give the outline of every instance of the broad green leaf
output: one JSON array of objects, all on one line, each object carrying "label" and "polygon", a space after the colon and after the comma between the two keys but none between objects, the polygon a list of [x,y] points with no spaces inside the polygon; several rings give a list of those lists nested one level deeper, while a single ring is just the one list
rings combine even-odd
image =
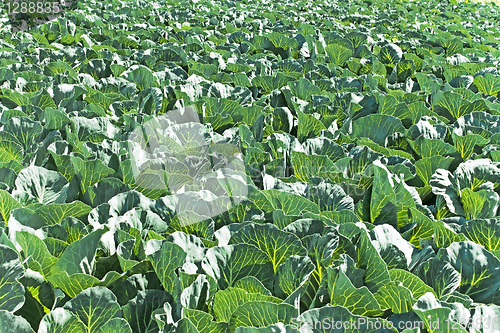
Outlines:
[{"label": "broad green leaf", "polygon": [[451,174],[448,170],[442,169],[437,169],[434,174],[433,174],[429,183],[432,188],[432,191],[434,194],[442,196],[446,204],[446,207],[453,213],[461,216],[465,216],[465,214],[458,195],[456,187],[456,180],[455,176]]},{"label": "broad green leaf", "polygon": [[273,266],[269,256],[253,245],[243,244],[232,245],[213,247],[208,250],[205,257],[202,262],[202,267],[208,275],[215,279],[219,286],[220,290],[233,286],[235,282],[244,277],[249,276],[253,276],[259,279],[267,288],[272,283],[274,276]]},{"label": "broad green leaf", "polygon": [[240,327],[236,328],[235,333],[266,333],[271,332],[275,333],[279,332],[294,333],[299,333],[299,331],[294,327],[293,323],[289,325],[285,325],[282,323],[276,323],[278,324],[274,324],[267,326],[259,328],[253,327]]},{"label": "broad green leaf", "polygon": [[218,70],[216,65],[211,64],[207,64],[197,63],[193,62],[189,68],[189,75],[194,74],[199,75],[208,80],[210,80],[213,75],[217,74]]},{"label": "broad green leaf", "polygon": [[48,170],[42,167],[30,166],[20,172],[16,180],[16,188],[12,193],[15,198],[24,206],[25,206],[35,203],[39,203],[44,205],[65,203],[67,197],[68,183],[65,177],[61,174],[59,172]]},{"label": "broad green leaf", "polygon": [[196,327],[192,322],[191,320],[187,318],[182,318],[184,319],[179,320],[176,327],[175,327],[169,332],[176,333],[200,333]]},{"label": "broad green leaf", "polygon": [[387,265],[389,269],[398,268],[407,269],[411,262],[414,250],[414,247],[404,239],[395,227],[389,224],[381,224],[383,225],[378,225],[369,232],[369,236],[380,255]]},{"label": "broad green leaf", "polygon": [[461,273],[460,292],[471,297],[475,302],[490,303],[494,295],[498,290],[500,286],[500,260],[481,246],[469,241],[452,243],[447,249],[440,249],[438,253],[438,258],[452,265],[457,271]]},{"label": "broad green leaf", "polygon": [[139,291],[136,297],[130,300],[127,304],[122,307],[123,316],[127,321],[132,329],[133,332],[141,333],[158,332],[158,324],[153,318],[153,312],[158,309],[162,309],[166,302],[173,303],[173,297],[165,291],[152,289],[149,289],[145,291]]},{"label": "broad green leaf", "polygon": [[286,73],[286,74],[298,79],[302,77],[304,73],[304,69],[302,65],[297,61],[291,59],[287,59],[276,64],[278,68],[279,71]]},{"label": "broad green leaf", "polygon": [[50,107],[44,108],[44,128],[49,129],[59,130],[63,128],[66,124],[70,124],[71,120],[63,110]]},{"label": "broad green leaf", "polygon": [[[111,215],[118,216],[123,215],[134,208],[140,208],[144,210],[148,210],[157,211],[152,208],[155,206],[155,201],[151,200],[140,193],[136,191],[129,191],[127,192],[121,193],[115,196],[108,201],[109,206]],[[165,205],[159,209],[165,208],[165,213],[168,214],[171,212],[166,210],[170,209],[170,206],[165,207]],[[156,203],[162,203],[159,199]]]},{"label": "broad green leaf", "polygon": [[251,82],[248,77],[245,73],[235,73],[231,75],[231,81],[235,84],[233,85],[243,87],[247,87],[251,86]]},{"label": "broad green leaf", "polygon": [[326,270],[332,259],[336,250],[337,250],[339,243],[339,235],[333,232],[329,232],[322,236],[318,236],[318,234],[313,234],[302,238],[301,240],[308,251],[308,255],[315,266],[315,269],[309,279],[309,284],[303,298],[306,303],[312,301],[326,274]]},{"label": "broad green leaf", "polygon": [[492,219],[476,219],[467,221],[462,225],[461,230],[465,235],[468,239],[480,245],[484,246],[487,250],[491,252],[496,251],[500,249],[500,222],[498,218],[494,218]]},{"label": "broad green leaf", "polygon": [[255,293],[264,295],[269,296],[271,296],[271,292],[266,288],[264,286],[258,279],[253,276],[249,276],[241,279],[236,282],[234,286],[236,288],[242,289],[249,293]]},{"label": "broad green leaf", "polygon": [[119,280],[125,279],[122,274],[115,271],[109,271],[102,280],[90,275],[82,273],[76,273],[69,276],[66,272],[62,272],[49,276],[47,279],[54,287],[59,288],[64,291],[67,295],[71,297],[76,297],[79,293],[88,288],[101,286],[106,287],[115,283]]},{"label": "broad green leaf", "polygon": [[403,313],[411,312],[413,306],[415,302],[411,291],[407,288],[394,282],[391,282],[379,289],[374,296],[380,305],[381,309],[391,309],[392,312],[400,314]]},{"label": "broad green leaf", "polygon": [[134,266],[139,265],[139,261],[135,257],[134,249],[137,242],[130,234],[125,237],[131,237],[125,241],[121,242],[118,246],[116,252],[122,271],[127,271],[132,270]]},{"label": "broad green leaf", "polygon": [[97,159],[88,159],[84,160],[77,156],[73,155],[70,158],[75,171],[75,176],[79,183],[82,195],[84,195],[88,187],[92,186],[105,177],[109,175],[114,173],[114,170],[108,167],[101,161]]},{"label": "broad green leaf", "polygon": [[445,156],[450,155],[457,152],[455,148],[451,145],[441,140],[437,139],[426,139],[423,135],[419,137],[414,141],[408,140],[413,150],[422,158],[430,158],[434,156]]},{"label": "broad green leaf", "polygon": [[70,140],[68,135],[68,142],[73,145],[78,144],[78,140],[83,141],[88,141],[93,140],[99,142],[107,138],[111,139],[119,135],[120,130],[119,127],[115,126],[112,121],[108,118],[102,117],[89,118],[81,117],[72,117],[71,119],[75,127],[75,132],[71,133],[76,140],[75,144]]},{"label": "broad green leaf", "polygon": [[[206,116],[214,116],[218,114],[224,117],[228,115],[232,116],[234,120],[234,118],[241,114],[245,112],[244,108],[238,103],[234,101],[224,98],[208,98],[205,107]],[[197,139],[195,137],[191,139]]]},{"label": "broad green leaf", "polygon": [[286,325],[290,324],[293,318],[298,317],[298,311],[292,306],[286,303],[278,304],[262,301],[251,301],[239,306],[232,314],[229,324],[229,332],[234,333],[237,327],[263,327],[280,322]]},{"label": "broad green leaf", "polygon": [[497,144],[495,137],[498,137],[498,134],[493,136],[489,133],[497,133],[500,123],[500,116],[489,113],[489,110],[473,112],[463,116],[454,124],[453,133],[464,136],[468,135],[473,133],[478,134],[485,138],[490,140],[490,144]]},{"label": "broad green leaf", "polygon": [[416,161],[415,164],[417,174],[425,185],[429,185],[432,176],[437,169],[448,169],[452,162],[454,158],[436,155],[436,156],[422,158]]},{"label": "broad green leaf", "polygon": [[[342,216],[344,218],[348,216],[348,211],[352,212],[354,209],[354,200],[346,193],[342,187],[334,183],[337,179],[330,181],[326,180],[316,185],[311,184],[304,189],[304,195],[319,206],[322,212],[329,211],[327,214],[332,214],[334,215],[338,212],[342,212],[338,217]],[[341,178],[339,175],[335,178]]]},{"label": "broad green leaf", "polygon": [[311,115],[303,113],[302,111],[297,111],[298,122],[297,139],[302,143],[310,137],[316,137],[320,135],[321,130],[325,130],[326,128],[322,122]]},{"label": "broad green leaf", "polygon": [[427,107],[425,102],[421,101],[416,101],[416,102],[409,103],[408,108],[410,112],[410,116],[412,120],[412,123],[416,123],[424,116],[432,116],[436,114]]},{"label": "broad green leaf", "polygon": [[365,231],[361,231],[359,240],[357,245],[358,257],[358,268],[362,268],[366,271],[364,279],[365,284],[371,292],[376,292],[377,290],[391,281],[387,266],[375,248],[366,232]]},{"label": "broad green leaf", "polygon": [[483,100],[477,100],[473,102],[466,101],[460,94],[454,92],[448,91],[444,92],[440,91],[434,95],[433,100],[433,111],[442,116],[446,118],[450,121],[455,121],[461,117],[465,115],[471,114],[473,112],[488,111],[488,108]]},{"label": "broad green leaf", "polygon": [[157,114],[161,113],[165,111],[166,103],[166,99],[164,103],[164,97],[163,92],[158,88],[154,87],[152,88],[148,88],[140,92],[138,98],[140,102],[139,111],[143,113],[152,115],[153,114]]},{"label": "broad green leaf", "polygon": [[[216,287],[214,286],[210,287],[210,280],[203,274],[197,276],[195,282],[188,281],[184,281],[184,274],[180,273],[181,274],[180,281],[182,291],[180,297],[180,302],[184,309],[204,310],[206,307],[205,302],[210,298],[212,294],[215,294]],[[188,287],[184,287],[190,283],[192,283]]]},{"label": "broad green leaf", "polygon": [[150,69],[141,65],[133,66],[120,76],[123,77],[135,84],[140,91],[144,90],[148,88],[156,87],[157,85],[156,79]]},{"label": "broad green leaf", "polygon": [[302,78],[297,81],[291,82],[288,83],[288,85],[293,95],[302,100],[307,101],[309,100],[312,95],[318,95],[322,92],[321,91],[318,87],[313,84],[308,80],[303,78]]},{"label": "broad green leaf", "polygon": [[316,268],[312,261],[309,257],[301,257],[296,255],[292,255],[282,264],[278,268],[276,274],[274,286],[274,292],[276,296],[285,299],[307,282],[310,276]]},{"label": "broad green leaf", "polygon": [[309,155],[324,155],[328,157],[334,163],[340,160],[346,156],[345,149],[339,145],[333,140],[323,137],[317,137],[315,138],[311,138],[305,141],[303,145],[305,152]]},{"label": "broad green leaf", "polygon": [[130,187],[122,182],[116,178],[104,178],[92,186],[88,187],[82,200],[85,203],[94,208],[103,203],[107,202],[117,194],[126,192],[130,190]]},{"label": "broad green leaf", "polygon": [[433,221],[434,235],[434,243],[436,247],[443,248],[448,247],[451,243],[466,240],[466,237],[462,234],[458,234],[448,226],[445,222],[441,221]]},{"label": "broad green leaf", "polygon": [[[35,333],[28,321],[24,318],[2,309],[0,312],[0,326],[3,332],[29,333]],[[39,330],[38,333],[48,333],[48,331]],[[67,331],[71,333],[73,332]]]},{"label": "broad green leaf", "polygon": [[48,152],[54,160],[57,167],[57,171],[64,175],[67,180],[70,181],[74,175],[74,169],[71,163],[69,152],[72,150],[70,144],[65,141],[57,141],[50,144],[47,148]]},{"label": "broad green leaf", "polygon": [[480,190],[475,192],[468,188],[461,191],[461,199],[466,219],[469,220],[479,218],[491,218],[497,215],[497,210],[499,206],[500,197],[497,193],[492,190],[488,189]]},{"label": "broad green leaf", "polygon": [[[413,107],[411,111],[409,107],[405,102],[399,103],[395,96],[389,95],[378,94],[377,99],[379,104],[377,113],[386,115],[390,115],[399,118],[400,120],[411,119],[417,123],[421,116],[426,115],[424,110],[431,111],[425,108],[425,104],[421,107],[423,108]],[[416,111],[417,114],[413,114],[412,111]],[[401,62],[397,68],[400,68]],[[392,74],[391,77],[392,77],[396,74]],[[397,72],[395,69],[393,73]],[[414,104],[418,105],[416,101]],[[420,117],[417,115],[421,114]]]},{"label": "broad green leaf", "polygon": [[76,201],[66,204],[52,204],[40,207],[35,210],[36,213],[45,219],[46,223],[51,225],[59,223],[65,218],[69,216],[76,217],[76,218],[87,215],[92,209],[91,207],[86,205],[80,201]]},{"label": "broad green leaf", "polygon": [[[171,234],[167,237],[167,240],[175,244],[180,246],[187,254],[186,258],[186,262],[197,264],[201,262],[205,255],[206,248],[202,240],[194,235],[178,231]],[[157,223],[162,223],[161,219],[156,220],[156,216],[151,216],[148,224],[152,224],[153,221]],[[162,229],[167,228],[166,224],[165,226],[160,226]]]},{"label": "broad green leaf", "polygon": [[19,106],[26,105],[30,105],[30,101],[28,97],[25,95],[17,91],[18,90],[4,89],[2,95],[2,104],[9,108],[13,109]]},{"label": "broad green leaf", "polygon": [[209,314],[203,311],[188,309],[183,309],[183,316],[189,319],[193,325],[197,328],[199,332],[216,333],[225,333],[228,326],[228,323],[218,323],[213,321],[213,317]]},{"label": "broad green leaf", "polygon": [[[172,231],[179,231],[183,232],[187,234],[192,234],[198,237],[205,239],[212,239],[214,232],[215,227],[214,222],[211,218],[207,218],[207,216],[202,214],[198,214],[195,212],[188,210],[181,210],[182,213],[180,215],[176,215],[170,222],[169,227]],[[230,200],[226,197],[221,197],[218,203],[222,205],[217,206],[217,200],[212,201],[213,207],[224,207],[224,211],[230,210]],[[206,212],[210,211],[207,208]]]},{"label": "broad green leaf", "polygon": [[294,81],[294,79],[280,72],[278,72],[275,76],[265,75],[260,75],[253,78],[251,82],[253,85],[260,88],[267,94],[271,93],[272,91],[281,89],[283,87],[287,86],[288,82]]},{"label": "broad green leaf", "polygon": [[453,79],[449,80],[447,80],[451,86],[455,88],[459,88],[468,89],[472,84],[474,80],[473,76],[468,75],[467,76],[468,72],[455,72],[454,75],[462,73],[461,74],[463,75],[458,75],[453,77]]},{"label": "broad green leaf", "polygon": [[57,262],[51,269],[51,274],[55,275],[62,272],[66,272],[69,275],[80,273],[91,275],[94,267],[95,257],[101,237],[104,232],[104,229],[99,229],[92,232],[81,239],[70,244],[62,254]]},{"label": "broad green leaf", "polygon": [[413,270],[413,273],[419,277],[423,282],[434,289],[434,294],[438,297],[444,296],[452,293],[460,286],[460,273],[451,266],[452,265],[437,258],[434,258],[423,263],[418,267]]},{"label": "broad green leaf", "polygon": [[345,35],[345,39],[351,41],[353,48],[357,48],[367,41],[368,37],[367,34],[355,31],[351,31]]},{"label": "broad green leaf", "polygon": [[274,47],[279,48],[281,48],[285,50],[289,48],[295,48],[299,45],[296,39],[287,37],[283,34],[277,32],[268,33],[265,37],[272,43]]},{"label": "broad green leaf", "polygon": [[84,100],[90,105],[99,106],[105,111],[109,111],[108,110],[110,106],[114,101],[114,99],[108,97],[102,93],[98,91],[94,92],[87,95]]},{"label": "broad green leaf", "polygon": [[110,61],[102,59],[94,59],[84,64],[80,67],[80,72],[83,73],[89,74],[96,80],[97,80],[111,76]]},{"label": "broad green leaf", "polygon": [[342,66],[350,59],[352,55],[352,51],[349,49],[337,44],[331,44],[325,47],[325,51],[328,56],[331,63],[338,66]]},{"label": "broad green leaf", "polygon": [[373,182],[372,193],[370,201],[370,216],[371,222],[375,222],[379,215],[384,214],[383,209],[388,205],[395,205],[396,199],[396,195],[393,189],[394,187],[394,182],[390,173],[383,166],[375,165],[373,169],[374,173]]},{"label": "broad green leaf", "polygon": [[[323,216],[327,218],[335,223],[337,223],[341,225],[343,224],[352,223],[354,224],[361,221],[359,219],[353,212],[349,210],[344,209],[340,211],[327,211],[321,212],[321,216]],[[340,233],[343,234],[342,231],[342,226],[340,229]],[[326,223],[329,224],[328,220]]]},{"label": "broad green leaf", "polygon": [[10,217],[10,214],[13,209],[20,208],[22,207],[11,195],[10,193],[4,190],[0,189],[0,213],[4,221],[7,223]]},{"label": "broad green leaf", "polygon": [[22,159],[24,155],[24,152],[22,146],[14,142],[10,141],[1,141],[0,144],[0,162],[5,163],[7,163],[11,161],[16,161],[21,162]]},{"label": "broad green leaf", "polygon": [[53,108],[53,109],[57,107],[53,100],[51,96],[47,91],[46,89],[42,89],[38,94],[31,98],[31,104],[38,107],[43,110],[47,108]]},{"label": "broad green leaf", "polygon": [[386,138],[396,133],[404,133],[405,129],[401,122],[398,118],[389,115],[373,114],[355,120],[352,125],[352,132],[350,136],[353,138],[369,138],[374,142],[384,147],[385,145]]},{"label": "broad green leaf", "polygon": [[400,283],[406,288],[411,291],[412,294],[415,299],[418,299],[425,294],[429,292],[434,293],[434,290],[423,282],[420,278],[413,274],[408,271],[399,269],[391,269],[389,272],[392,281],[395,282]]},{"label": "broad green leaf", "polygon": [[12,249],[4,245],[0,245],[0,311],[8,311],[13,313],[20,309],[25,301],[24,288],[22,284],[17,281],[24,275],[24,270],[17,253]]},{"label": "broad green leaf", "polygon": [[395,65],[401,60],[403,56],[403,52],[400,47],[394,44],[390,43],[381,48],[378,56],[380,60],[383,64],[394,65]]},{"label": "broad green leaf", "polygon": [[421,247],[420,242],[421,239],[430,239],[434,235],[435,227],[435,223],[431,219],[415,208],[409,208],[410,218],[410,223],[415,223],[415,226],[410,230],[409,230],[401,235],[413,245],[419,248]]},{"label": "broad green leaf", "polygon": [[58,258],[51,255],[47,248],[45,244],[41,239],[36,236],[25,231],[18,231],[16,234],[16,240],[23,250],[25,256],[28,257],[39,263],[43,271],[38,273],[43,274],[47,278],[50,274],[51,267],[57,262]]},{"label": "broad green leaf", "polygon": [[236,73],[240,72],[245,73],[251,70],[253,68],[249,66],[237,63],[227,63],[226,68],[229,71]]},{"label": "broad green leaf", "polygon": [[497,96],[498,92],[500,92],[500,77],[494,75],[490,73],[485,73],[484,76],[480,75],[476,76],[474,79],[474,83],[479,91],[479,92],[492,96]]},{"label": "broad green leaf", "polygon": [[233,312],[241,305],[251,301],[263,301],[275,303],[277,304],[282,303],[281,299],[268,295],[264,295],[256,293],[249,293],[244,290],[237,288],[230,287],[224,290],[220,290],[215,294],[214,303],[214,307],[213,309],[215,317],[218,322],[229,322],[230,319]]},{"label": "broad green leaf", "polygon": [[337,271],[330,268],[328,270],[328,291],[330,298],[330,305],[340,305],[347,309],[354,314],[357,315],[379,316],[383,313],[379,304],[372,293],[364,286],[360,288],[356,288],[345,274],[343,271]]},{"label": "broad green leaf", "polygon": [[[38,328],[40,322],[45,314],[49,311],[52,306],[51,302],[50,304],[44,303],[49,306],[48,308],[41,304],[38,299],[39,291],[42,290],[48,293],[46,294],[52,293],[53,289],[47,286],[47,283],[43,281],[43,277],[38,274],[37,277],[41,278],[37,281],[31,278],[33,276],[37,273],[33,274],[29,271],[30,277],[25,276],[22,280],[22,282],[25,286],[26,291],[25,292],[26,302],[25,300],[23,307],[15,314],[22,316],[27,319],[30,323],[33,328]],[[37,285],[38,288],[33,287],[32,285]]]},{"label": "broad green leaf", "polygon": [[[23,91],[31,93],[35,93],[40,91],[41,90],[45,90],[46,86],[47,86],[46,83],[42,82],[30,82],[23,86]],[[32,98],[33,103],[34,101],[33,105],[37,105],[38,100],[37,102],[36,99],[41,95],[37,95]]]},{"label": "broad green leaf", "polygon": [[68,64],[58,59],[57,61],[48,63],[45,67],[44,70],[44,74],[48,76],[55,76],[59,74],[63,74],[64,72],[68,71],[70,75],[75,76],[75,70]]},{"label": "broad green leaf", "polygon": [[[493,189],[500,185],[500,169],[498,165],[490,160],[481,158],[482,159],[467,160],[459,165],[454,173],[456,180],[456,182],[462,190],[468,188],[474,191],[485,189],[490,189],[492,184]],[[491,185],[489,185],[491,181]]]},{"label": "broad green leaf", "polygon": [[371,139],[367,138],[360,138],[355,142],[359,146],[366,146],[368,147],[375,152],[378,153],[382,154],[388,157],[395,156],[399,156],[407,159],[412,160],[414,159],[412,155],[404,151],[396,149],[386,148],[385,148],[378,144],[374,143]]},{"label": "broad green leaf", "polygon": [[216,114],[216,115],[208,117],[205,117],[203,122],[206,123],[210,123],[215,131],[217,131],[221,132],[226,129],[233,126],[234,122],[231,116],[221,116],[220,114]]},{"label": "broad green leaf", "polygon": [[405,82],[406,79],[412,76],[415,72],[416,68],[415,63],[411,60],[403,60],[398,63],[396,67],[397,79],[398,82]]},{"label": "broad green leaf", "polygon": [[276,273],[278,267],[292,255],[303,256],[307,254],[306,250],[302,245],[300,239],[296,236],[290,233],[279,230],[275,225],[271,224],[262,225],[258,224],[249,224],[239,229],[236,233],[232,235],[229,244],[245,244],[254,245],[269,256],[273,265],[274,273]]},{"label": "broad green leaf", "polygon": [[[319,214],[320,212],[318,205],[307,199],[302,196],[282,191],[276,190],[266,190],[258,192],[263,196],[263,198],[266,202],[263,207],[258,207],[265,211],[269,211],[279,209],[283,211],[287,215],[299,215],[304,212],[309,212]],[[259,204],[255,203],[259,206]]]},{"label": "broad green leaf", "polygon": [[11,237],[15,242],[15,232],[23,230],[34,234],[37,230],[42,228],[47,225],[44,219],[31,209],[25,208],[19,208],[12,210],[9,225],[9,231],[12,232]]},{"label": "broad green leaf", "polygon": [[179,279],[175,272],[175,269],[183,265],[187,255],[185,251],[178,245],[165,240],[163,241],[149,241],[152,242],[156,242],[156,247],[154,252],[149,254],[148,256],[158,277],[164,288],[170,295],[176,296],[177,292],[177,288],[180,288]]},{"label": "broad green leaf", "polygon": [[454,39],[449,39],[442,41],[441,42],[442,47],[445,48],[446,52],[446,56],[449,57],[453,56],[453,55],[458,53],[458,54],[462,53],[463,49],[463,42],[461,39],[457,38],[452,38]]},{"label": "broad green leaf", "polygon": [[97,332],[100,333],[132,333],[132,330],[126,319],[116,317],[111,319],[104,324],[100,328]]},{"label": "broad green leaf", "polygon": [[32,120],[26,117],[16,117],[11,119],[3,126],[3,131],[7,133],[12,135],[23,148],[26,152],[33,143],[34,143],[36,138],[42,133],[43,129],[40,123]]},{"label": "broad green leaf", "polygon": [[75,297],[65,304],[63,308],[73,313],[80,321],[84,323],[86,329],[85,331],[90,333],[99,332],[102,326],[111,319],[117,317],[121,317],[121,309],[114,294],[108,289],[104,287],[93,287],[84,290]]},{"label": "broad green leaf", "polygon": [[[442,306],[432,293],[427,293],[419,299],[417,303],[413,306],[414,311],[423,322],[427,331],[431,333],[453,333],[466,333],[467,331],[460,325],[454,325],[453,322],[452,309]],[[464,320],[464,318],[457,317],[458,320]]]},{"label": "broad green leaf", "polygon": [[294,173],[297,178],[302,181],[307,182],[313,177],[317,177],[325,179],[330,179],[334,181],[341,177],[342,173],[338,168],[327,156],[315,155],[308,155],[304,153],[300,152],[292,151],[292,161]]},{"label": "broad green leaf", "polygon": [[9,239],[8,235],[5,230],[4,228],[0,229],[0,245],[3,245],[17,252],[17,250],[13,242]]}]

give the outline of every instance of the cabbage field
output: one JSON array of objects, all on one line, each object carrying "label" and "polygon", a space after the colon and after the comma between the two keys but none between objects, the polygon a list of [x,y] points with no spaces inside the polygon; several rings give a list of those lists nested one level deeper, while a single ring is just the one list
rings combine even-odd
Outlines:
[{"label": "cabbage field", "polygon": [[275,333],[374,332],[487,333],[500,332],[500,9],[492,4],[459,3],[455,1],[347,0],[256,0],[234,1],[210,0],[88,0],[48,3],[48,8],[61,10],[55,15],[28,13],[11,16],[11,8],[42,8],[5,0],[0,21],[0,333]]}]

